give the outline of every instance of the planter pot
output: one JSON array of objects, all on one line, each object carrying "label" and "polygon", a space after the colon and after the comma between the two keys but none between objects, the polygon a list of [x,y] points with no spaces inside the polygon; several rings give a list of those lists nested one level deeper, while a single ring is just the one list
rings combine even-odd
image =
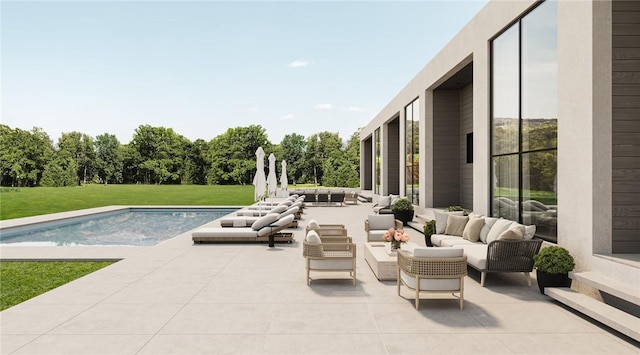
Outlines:
[{"label": "planter pot", "polygon": [[571,279],[568,277],[568,273],[562,274],[550,274],[536,269],[537,282],[541,293],[544,294],[544,287],[571,287]]},{"label": "planter pot", "polygon": [[399,220],[403,222],[403,225],[407,225],[407,222],[413,220],[414,214],[414,210],[404,210],[400,211],[392,211],[395,217],[395,219]]}]

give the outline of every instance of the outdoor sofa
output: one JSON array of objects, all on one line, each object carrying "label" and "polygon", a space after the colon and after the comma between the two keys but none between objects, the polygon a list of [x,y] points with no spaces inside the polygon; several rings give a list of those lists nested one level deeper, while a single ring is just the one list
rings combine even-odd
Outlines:
[{"label": "outdoor sofa", "polygon": [[458,247],[463,249],[468,265],[481,272],[480,286],[484,286],[487,273],[511,272],[523,272],[527,280],[527,284],[531,286],[530,273],[533,269],[534,263],[533,258],[541,248],[542,240],[533,238],[535,233],[535,225],[525,226],[513,221],[501,218],[487,217],[478,215],[462,216],[435,211],[436,219],[436,234],[431,235],[430,241],[434,247]]}]

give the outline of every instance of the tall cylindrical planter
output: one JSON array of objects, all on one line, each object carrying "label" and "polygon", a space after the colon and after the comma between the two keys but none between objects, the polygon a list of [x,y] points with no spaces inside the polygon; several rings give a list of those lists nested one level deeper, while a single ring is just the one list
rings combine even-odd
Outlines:
[{"label": "tall cylindrical planter", "polygon": [[536,275],[539,288],[540,292],[544,295],[544,287],[571,287],[571,280],[568,276],[568,273],[560,274],[550,274],[536,269]]}]

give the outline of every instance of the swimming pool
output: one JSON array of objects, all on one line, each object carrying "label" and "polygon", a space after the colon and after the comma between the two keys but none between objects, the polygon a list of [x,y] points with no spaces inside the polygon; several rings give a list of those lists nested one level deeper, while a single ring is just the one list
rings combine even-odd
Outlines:
[{"label": "swimming pool", "polygon": [[0,231],[0,244],[16,246],[147,246],[154,245],[183,233],[233,212],[234,208],[126,208],[121,210],[71,218],[32,225],[23,226]]}]

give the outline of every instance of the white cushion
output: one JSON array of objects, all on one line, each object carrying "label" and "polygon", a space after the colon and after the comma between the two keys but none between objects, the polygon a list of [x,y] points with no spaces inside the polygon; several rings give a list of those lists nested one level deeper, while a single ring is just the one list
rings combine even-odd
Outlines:
[{"label": "white cushion", "polygon": [[[460,290],[460,278],[452,278],[450,279],[420,279],[419,283],[419,290],[428,291],[455,291]],[[404,270],[401,270],[401,278],[404,283],[409,287],[416,290],[416,278],[407,274]]]},{"label": "white cushion", "polygon": [[487,236],[487,241],[486,239],[487,244],[491,243],[492,241],[497,240],[500,234],[505,231],[510,227],[512,223],[515,223],[513,221],[501,218],[499,218],[494,224]]},{"label": "white cushion", "polygon": [[456,246],[463,247],[466,245],[474,244],[474,243],[461,237],[454,237],[454,238],[443,240],[440,245],[442,247],[451,247]]},{"label": "white cushion", "polygon": [[446,213],[434,210],[433,212],[435,217],[436,223],[436,233],[439,234],[443,234],[445,231],[447,223],[448,217],[449,215]]},{"label": "white cushion", "polygon": [[269,225],[276,221],[278,219],[278,215],[276,214],[267,214],[267,215],[260,218],[254,222],[251,226],[252,229],[257,231],[264,227]]},{"label": "white cushion", "polygon": [[413,257],[438,258],[446,258],[459,257],[463,256],[463,249],[459,248],[444,248],[422,247],[416,247],[413,251]]},{"label": "white cushion", "polygon": [[320,243],[322,242],[321,239],[316,231],[312,230],[308,232],[306,237],[306,241],[310,243]]},{"label": "white cushion", "polygon": [[536,229],[536,225],[527,225],[529,226],[524,226],[524,234],[523,239],[526,240],[532,240],[535,235]]},{"label": "white cushion", "polygon": [[381,208],[385,208],[390,206],[391,202],[391,197],[389,196],[381,196],[379,200],[377,206],[377,207]]},{"label": "white cushion", "polygon": [[387,230],[390,228],[395,228],[395,219],[394,215],[390,214],[383,215],[368,215],[369,226],[369,230]]},{"label": "white cushion", "polygon": [[371,241],[384,241],[384,234],[385,234],[387,230],[370,230],[369,233],[368,240]]},{"label": "white cushion", "polygon": [[463,245],[464,253],[467,257],[467,264],[470,265],[479,270],[486,270],[487,258],[487,250],[488,246],[483,244],[475,243]]},{"label": "white cushion", "polygon": [[434,246],[442,246],[442,243],[446,240],[462,240],[462,238],[460,237],[453,236],[442,234],[433,234],[431,237],[431,241]]},{"label": "white cushion", "polygon": [[330,259],[321,260],[313,259],[309,260],[309,264],[311,269],[320,270],[353,270],[353,258],[332,258]]},{"label": "white cushion", "polygon": [[308,230],[309,229],[319,229],[319,225],[314,219],[310,219],[307,225]]},{"label": "white cushion", "polygon": [[462,236],[463,238],[472,242],[476,242],[480,240],[480,232],[485,223],[484,218],[480,218],[474,217],[475,218],[470,218],[465,227]]},{"label": "white cushion", "polygon": [[458,216],[452,215],[448,217],[445,232],[445,234],[450,235],[458,236],[462,237],[463,232],[468,221],[468,216]]},{"label": "white cushion", "polygon": [[498,219],[499,218],[489,217],[484,217],[485,222],[480,232],[480,241],[486,244],[487,242],[487,237],[489,233],[489,232],[495,223]]},{"label": "white cushion", "polygon": [[278,214],[283,212],[287,210],[288,208],[288,206],[284,205],[280,205],[273,208],[273,209],[268,212],[272,213],[276,213]]}]

